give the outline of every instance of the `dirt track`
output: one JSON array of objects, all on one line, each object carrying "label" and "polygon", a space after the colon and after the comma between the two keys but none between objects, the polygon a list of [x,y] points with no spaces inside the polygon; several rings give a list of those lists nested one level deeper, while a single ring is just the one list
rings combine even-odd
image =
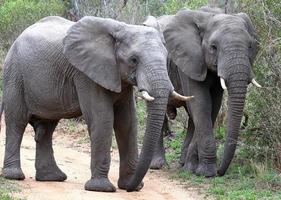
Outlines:
[{"label": "dirt track", "polygon": [[[90,157],[88,153],[81,152],[73,148],[68,144],[73,139],[63,134],[59,134],[55,131],[54,144],[55,158],[60,168],[67,174],[68,178],[65,182],[39,182],[35,181],[35,169],[34,165],[35,151],[35,143],[33,138],[33,134],[29,126],[24,136],[21,149],[21,164],[26,177],[25,181],[19,181],[22,191],[15,196],[25,197],[28,200],[88,200],[92,199],[99,200],[159,200],[195,200],[206,199],[206,197],[200,195],[194,190],[185,188],[183,185],[178,182],[169,180],[162,171],[150,171],[146,176],[144,180],[145,186],[140,192],[127,193],[126,191],[117,189],[117,192],[113,193],[91,192],[83,190],[84,184],[90,177]],[[112,159],[110,172],[109,176],[112,182],[115,186],[117,185],[118,175],[119,157],[117,151],[112,151]],[[0,162],[2,167],[4,153],[4,142],[5,136],[4,131],[5,127],[2,126],[0,137]]]}]

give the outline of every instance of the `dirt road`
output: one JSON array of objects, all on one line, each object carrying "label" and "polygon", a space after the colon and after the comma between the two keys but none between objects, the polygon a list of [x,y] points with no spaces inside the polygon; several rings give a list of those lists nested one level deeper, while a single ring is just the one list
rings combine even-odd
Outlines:
[{"label": "dirt road", "polygon": [[[117,189],[116,193],[89,192],[84,190],[84,184],[90,177],[90,171],[89,167],[90,163],[90,157],[88,153],[84,153],[74,148],[68,143],[74,139],[64,134],[60,134],[55,132],[54,143],[55,158],[60,168],[67,174],[68,178],[65,182],[39,182],[35,181],[35,169],[34,165],[35,159],[35,143],[33,137],[33,133],[30,127],[28,127],[23,140],[21,150],[21,164],[26,177],[25,181],[18,181],[23,191],[15,196],[25,197],[28,200],[88,200],[92,199],[99,200],[151,200],[193,200],[207,199],[192,189],[188,189],[178,182],[169,180],[161,171],[150,171],[146,176],[144,180],[145,186],[140,192],[127,193],[126,191]],[[115,187],[118,179],[118,168],[119,164],[117,151],[112,151],[112,162],[109,176]],[[5,127],[2,126],[0,137],[0,162],[2,167],[4,152]]]}]

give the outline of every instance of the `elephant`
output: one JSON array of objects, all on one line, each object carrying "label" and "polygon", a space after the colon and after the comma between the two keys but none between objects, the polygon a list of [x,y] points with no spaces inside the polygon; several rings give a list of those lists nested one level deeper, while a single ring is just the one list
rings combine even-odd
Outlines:
[{"label": "elephant", "polygon": [[[254,27],[248,15],[244,13],[232,14],[226,14],[217,8],[204,7],[198,10],[181,9],[174,15],[167,15],[156,18],[150,15],[142,25],[153,27],[161,33],[165,41],[165,45],[169,53],[168,70],[170,78],[177,92],[181,94],[194,96],[197,101],[181,102],[173,100],[168,103],[167,113],[172,119],[176,117],[176,108],[184,106],[189,115],[187,133],[184,141],[180,158],[180,164],[184,169],[193,173],[207,177],[220,176],[224,175],[230,164],[233,158],[235,151],[239,134],[240,125],[245,102],[248,84],[251,82],[258,87],[262,87],[255,81],[253,72],[251,67],[258,52],[258,38]],[[217,171],[217,166],[216,145],[213,130],[214,124],[220,108],[224,90],[228,90],[227,134],[220,168]],[[160,169],[165,163],[165,150],[163,146],[163,138],[160,136],[153,158],[151,165],[152,169]]]},{"label": "elephant", "polygon": [[[114,192],[117,188],[108,180],[108,173],[110,165],[110,151],[113,130],[114,130],[120,156],[120,167],[118,183],[118,188],[130,191],[140,190],[143,186],[142,180],[149,168],[154,146],[160,135],[168,98],[177,98],[185,101],[189,99],[176,93],[168,76],[167,69],[167,51],[164,46],[158,31],[150,27],[143,28],[139,25],[131,25],[111,19],[87,16],[75,23],[58,16],[51,16],[42,19],[29,27],[17,38],[9,50],[4,62],[3,101],[1,105],[1,114],[5,111],[6,135],[6,141],[4,163],[2,174],[7,179],[23,180],[25,176],[21,168],[20,155],[20,147],[24,131],[28,123],[32,125],[35,132],[36,150],[35,164],[37,181],[63,181],[68,177],[59,168],[56,163],[52,146],[52,135],[60,119],[77,117],[82,115],[87,125],[91,144],[91,177],[84,185],[85,190],[95,191]],[[143,98],[147,100],[148,118],[142,151],[138,163],[137,134],[137,124],[135,102],[133,91],[135,85],[142,93]]]}]

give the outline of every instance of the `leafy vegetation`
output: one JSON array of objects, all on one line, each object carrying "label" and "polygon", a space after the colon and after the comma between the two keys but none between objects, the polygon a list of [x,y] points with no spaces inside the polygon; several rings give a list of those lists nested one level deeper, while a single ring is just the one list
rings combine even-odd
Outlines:
[{"label": "leafy vegetation", "polygon": [[51,15],[63,15],[65,11],[64,5],[62,1],[50,0],[5,0],[0,6],[0,50],[8,50],[8,49],[19,34],[26,28],[31,25],[35,22],[44,17]]},{"label": "leafy vegetation", "polygon": [[18,187],[15,183],[11,181],[7,181],[7,180],[1,177],[0,178],[0,199],[3,200],[22,200],[24,199],[20,199],[12,196],[12,193],[17,192],[19,192],[20,191]]}]

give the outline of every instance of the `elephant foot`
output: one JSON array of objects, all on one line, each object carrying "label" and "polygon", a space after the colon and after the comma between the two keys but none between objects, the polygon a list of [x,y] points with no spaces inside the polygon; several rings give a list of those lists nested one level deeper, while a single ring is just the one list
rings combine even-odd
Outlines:
[{"label": "elephant foot", "polygon": [[22,168],[4,168],[2,171],[2,176],[7,179],[18,180],[24,180],[25,178],[25,176],[21,169]]},{"label": "elephant foot", "polygon": [[[118,188],[120,189],[127,190],[127,184],[129,183],[129,179],[123,179],[119,178],[118,183]],[[142,181],[135,190],[135,191],[139,191],[143,188],[144,184]]]},{"label": "elephant foot", "polygon": [[160,169],[166,164],[166,160],[164,155],[157,155],[159,156],[154,156],[152,160],[150,165],[150,169]]},{"label": "elephant foot", "polygon": [[192,173],[195,173],[197,168],[198,168],[198,163],[187,162],[183,165],[182,169]]},{"label": "elephant foot", "polygon": [[110,182],[108,178],[93,178],[89,180],[88,180],[84,186],[85,190],[91,191],[108,192],[115,192],[116,190],[115,186]]},{"label": "elephant foot", "polygon": [[56,181],[61,182],[67,179],[67,177],[65,173],[61,171],[58,167],[52,168],[48,167],[50,168],[44,169],[37,169],[36,172],[36,181]]},{"label": "elephant foot", "polygon": [[215,163],[211,164],[200,163],[197,169],[196,170],[195,174],[201,176],[209,177],[213,177],[216,176],[216,165]]}]

